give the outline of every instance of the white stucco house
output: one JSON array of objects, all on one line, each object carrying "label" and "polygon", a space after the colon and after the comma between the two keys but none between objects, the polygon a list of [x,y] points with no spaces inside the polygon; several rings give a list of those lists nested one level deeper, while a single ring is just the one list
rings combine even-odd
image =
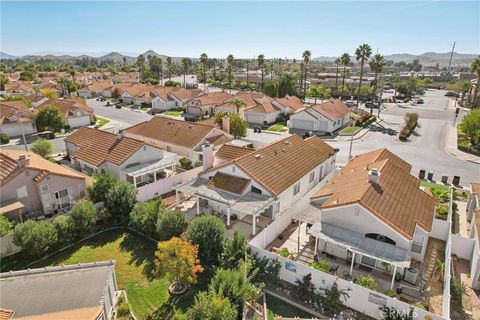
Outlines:
[{"label": "white stucco house", "polygon": [[175,87],[163,87],[166,89],[160,90],[155,90],[153,91],[156,96],[152,100],[152,110],[159,111],[164,111],[177,108],[183,108],[186,102],[196,97],[204,91],[197,89],[187,89]]},{"label": "white stucco house", "polygon": [[270,101],[265,103],[259,104],[255,106],[245,109],[244,114],[245,119],[248,123],[253,124],[261,124],[266,125],[275,123],[278,116],[282,113],[282,109]]},{"label": "white stucco house", "polygon": [[77,93],[80,97],[89,98],[97,96],[105,96],[103,91],[108,91],[108,89],[112,88],[113,84],[112,81],[108,81],[104,80],[106,81],[93,81],[85,86],[77,90]]},{"label": "white stucco house", "polygon": [[204,213],[217,214],[224,218],[226,224],[229,228],[232,220],[241,220],[246,219],[252,226],[252,234],[257,233],[256,224],[257,218],[273,220],[283,211],[291,206],[316,185],[335,168],[335,150],[316,136],[306,139],[294,135],[257,149],[252,149],[224,145],[214,157],[212,145],[203,145],[205,171],[201,172],[195,181],[178,186],[177,191],[196,197],[197,203],[197,214]]},{"label": "white stucco house", "polygon": [[175,174],[176,172],[176,166],[180,157],[159,147],[151,145],[140,140],[125,137],[122,132],[116,134],[97,129],[89,128],[85,127],[78,130],[73,133],[65,139],[66,151],[70,156],[73,164],[76,169],[90,175],[103,169],[110,171],[113,175],[123,180],[131,181],[136,187],[141,185],[156,181]]},{"label": "white stucco house", "polygon": [[385,270],[385,262],[393,276],[397,273],[403,274],[404,270],[410,267],[413,260],[423,262],[435,214],[435,200],[420,188],[420,180],[409,173],[412,166],[384,148],[374,151],[356,156],[316,193],[311,198],[312,211],[309,218],[304,221],[311,224],[309,234],[315,237],[318,253],[328,254],[366,268]]},{"label": "white stucco house", "polygon": [[29,135],[36,132],[35,122],[33,113],[29,110],[27,105],[23,101],[19,100],[20,101],[0,101],[0,133],[6,134],[10,137],[15,137],[22,136],[22,134]]},{"label": "white stucco house", "polygon": [[341,100],[331,100],[323,103],[314,105],[300,110],[290,116],[289,125],[290,129],[305,130],[326,133],[331,133],[340,129],[349,123],[350,119],[350,112],[347,106]]},{"label": "white stucco house", "polygon": [[72,128],[76,128],[91,125],[94,121],[94,116],[93,109],[87,106],[86,102],[80,99],[49,99],[36,107],[34,109],[36,113],[48,106],[53,106],[59,108],[63,114],[65,118],[65,126]]}]

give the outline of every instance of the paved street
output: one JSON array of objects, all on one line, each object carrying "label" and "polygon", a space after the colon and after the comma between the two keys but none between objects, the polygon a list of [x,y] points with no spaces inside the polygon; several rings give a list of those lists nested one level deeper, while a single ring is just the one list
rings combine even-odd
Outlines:
[{"label": "paved street", "polygon": [[[445,150],[446,128],[450,125],[453,114],[453,109],[449,109],[449,103],[448,98],[444,97],[444,91],[429,90],[423,98],[426,104],[404,108],[391,106],[381,113],[381,118],[385,121],[380,123],[387,128],[391,128],[398,131],[403,123],[403,115],[408,112],[418,112],[420,126],[417,130],[418,136],[413,137],[413,142],[402,142],[396,137],[380,132],[369,132],[361,139],[353,141],[353,155],[385,147],[413,165],[412,173],[416,176],[421,168],[435,173],[434,178],[439,181],[442,174],[446,174],[451,178],[455,175],[461,176],[461,184],[465,185],[475,180],[480,180],[480,165],[458,159],[450,154]],[[329,140],[328,144],[340,149],[336,160],[341,163],[347,163],[350,142]],[[459,118],[463,116],[462,112]]]}]

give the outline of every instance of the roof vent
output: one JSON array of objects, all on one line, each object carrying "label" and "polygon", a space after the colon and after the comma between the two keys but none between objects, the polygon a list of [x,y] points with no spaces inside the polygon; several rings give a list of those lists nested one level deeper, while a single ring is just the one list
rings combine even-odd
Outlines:
[{"label": "roof vent", "polygon": [[256,158],[257,160],[261,158],[261,155],[260,154],[256,154],[255,156],[255,160]]},{"label": "roof vent", "polygon": [[290,144],[290,140],[289,142],[288,140],[284,142],[285,145],[289,145]]},{"label": "roof vent", "polygon": [[284,148],[282,148],[282,152],[286,152],[286,149]]},{"label": "roof vent", "polygon": [[379,185],[380,181],[380,178],[381,174],[379,170],[375,168],[372,168],[368,173],[368,181],[371,183]]},{"label": "roof vent", "polygon": [[192,127],[194,126],[190,124],[188,127],[190,129],[194,128]]}]

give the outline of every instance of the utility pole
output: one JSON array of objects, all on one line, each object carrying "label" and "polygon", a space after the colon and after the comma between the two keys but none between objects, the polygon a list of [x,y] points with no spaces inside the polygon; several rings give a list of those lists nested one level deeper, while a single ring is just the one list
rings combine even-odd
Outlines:
[{"label": "utility pole", "polygon": [[456,44],[454,41],[450,57],[447,71],[450,72],[451,64],[452,60],[455,47],[455,43]]},{"label": "utility pole", "polygon": [[382,74],[380,77],[380,83],[378,95],[378,118],[380,118],[381,107],[382,105],[382,100],[384,85],[384,78]]},{"label": "utility pole", "polygon": [[[349,153],[348,157],[348,161],[350,161],[352,159],[352,155],[353,139],[353,132],[352,132],[350,140]],[[353,128],[354,124],[354,119],[351,119],[351,125]]]},{"label": "utility pole", "polygon": [[22,112],[18,111],[14,113],[17,115],[18,119],[18,123],[20,124],[22,135],[23,140],[25,149],[28,153],[28,150],[29,152],[26,140],[25,133],[21,119],[21,113]]}]

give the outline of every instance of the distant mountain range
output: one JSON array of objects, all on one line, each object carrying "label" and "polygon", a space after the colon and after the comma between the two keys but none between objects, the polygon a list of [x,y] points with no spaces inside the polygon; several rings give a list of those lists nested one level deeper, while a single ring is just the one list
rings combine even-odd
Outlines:
[{"label": "distant mountain range", "polygon": [[[420,64],[425,65],[433,66],[437,64],[437,63],[441,66],[447,66],[450,58],[451,52],[443,53],[427,52],[419,55],[407,54],[408,53],[386,55],[385,58],[387,60],[391,60],[395,62],[403,61],[408,63],[414,61],[412,60],[418,59]],[[470,64],[477,55],[475,54],[466,54],[454,52],[452,59],[452,65],[465,65]],[[313,58],[314,61],[325,62],[331,62],[335,61],[338,57],[320,56],[322,57]],[[354,60],[354,57],[351,58]]]},{"label": "distant mountain range", "polygon": [[[18,59],[28,61],[34,61],[44,59],[66,62],[73,62],[82,58],[94,59],[100,62],[107,61],[112,61],[115,63],[122,63],[124,58],[125,58],[128,63],[136,62],[137,56],[125,55],[117,52],[113,52],[97,57],[90,55],[77,55],[77,56],[65,54],[53,55],[55,54],[35,55],[28,55],[17,57],[0,51],[0,59],[6,60],[11,59]],[[427,52],[419,55],[407,54],[407,53],[387,55],[384,57],[388,60],[391,60],[395,62],[403,61],[408,63],[416,59],[423,65],[436,65],[437,63],[441,66],[447,66],[450,58],[450,52],[444,53]],[[477,55],[475,54],[464,54],[454,52],[452,60],[452,65],[465,65],[470,64]],[[313,58],[314,61],[325,62],[333,62],[338,57],[324,56]],[[143,54],[146,59],[148,55],[155,55],[165,60],[168,56],[160,54],[152,50],[149,50]],[[172,57],[172,60],[176,62],[182,58],[180,57]],[[353,56],[351,60],[355,60]]]}]

